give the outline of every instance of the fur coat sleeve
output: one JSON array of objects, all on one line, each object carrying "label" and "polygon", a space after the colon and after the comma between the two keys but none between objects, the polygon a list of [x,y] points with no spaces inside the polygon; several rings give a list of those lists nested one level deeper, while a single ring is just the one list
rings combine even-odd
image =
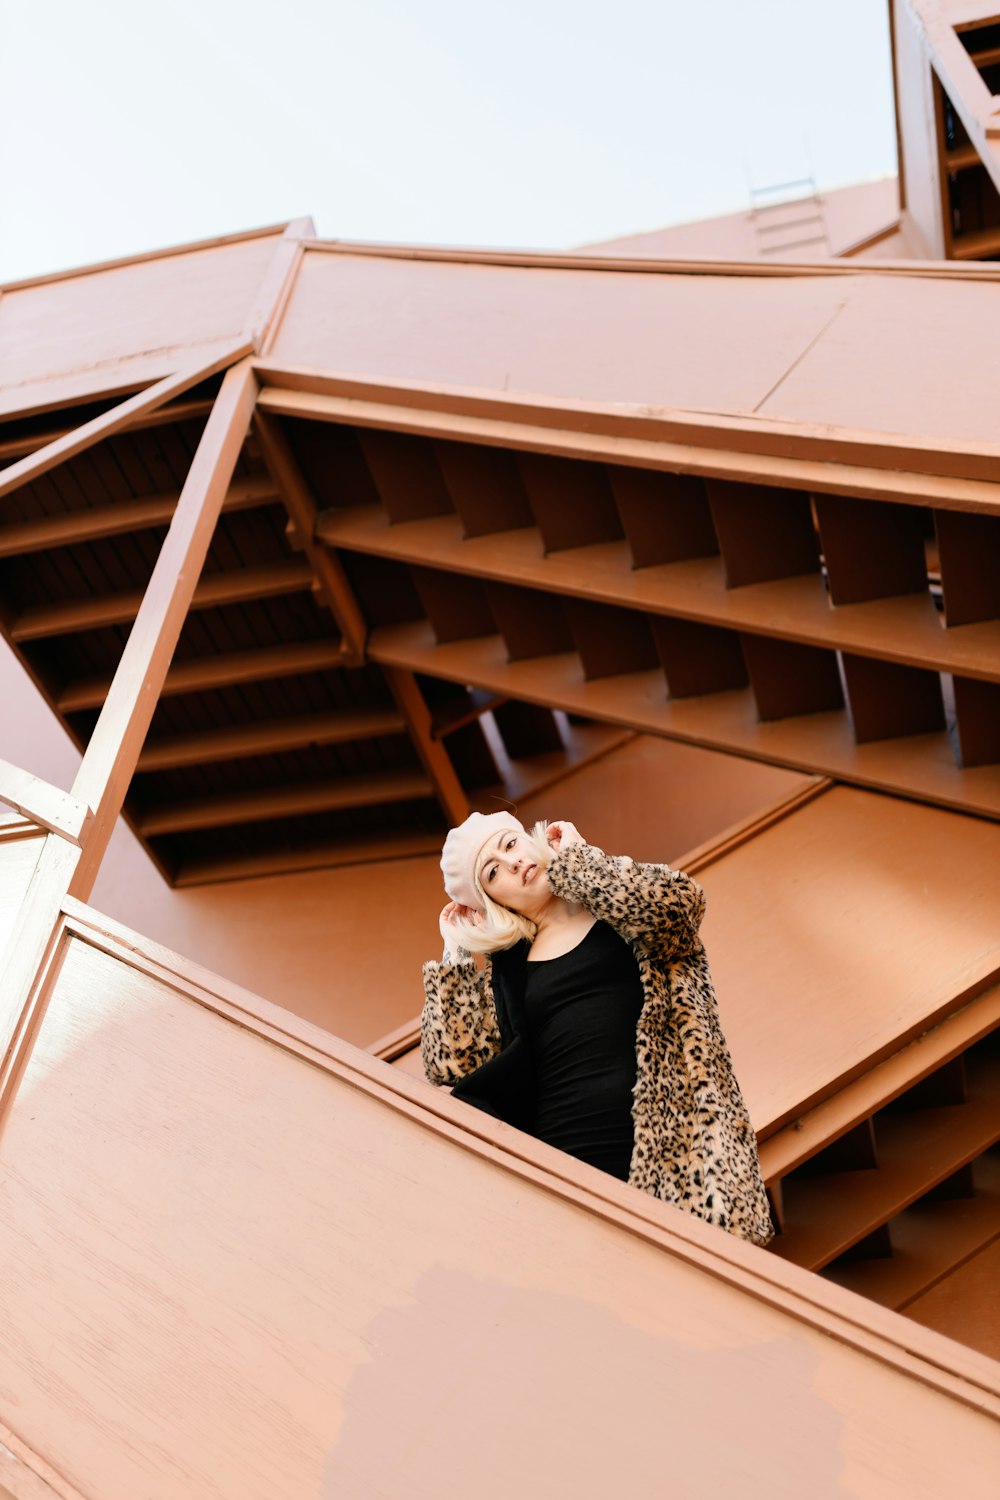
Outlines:
[{"label": "fur coat sleeve", "polygon": [[501,1040],[490,980],[490,963],[481,971],[463,951],[456,962],[428,962],[423,965],[424,1004],[421,1020],[421,1047],[424,1070],[429,1081],[438,1085],[451,1085],[473,1072],[500,1050]]},{"label": "fur coat sleeve", "polygon": [[682,958],[695,948],[705,908],[705,893],[693,879],[664,865],[641,864],[626,856],[611,857],[595,846],[582,843],[570,845],[555,854],[548,868],[549,884],[557,896],[583,905],[593,916],[608,923],[647,954],[667,962]]}]

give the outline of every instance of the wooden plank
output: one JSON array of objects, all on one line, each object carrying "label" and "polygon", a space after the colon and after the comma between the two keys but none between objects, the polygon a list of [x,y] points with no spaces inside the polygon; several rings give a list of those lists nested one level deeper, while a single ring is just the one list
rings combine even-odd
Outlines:
[{"label": "wooden plank", "polygon": [[247,335],[257,351],[264,353],[274,338],[298,272],[303,253],[302,240],[315,238],[315,229],[311,217],[301,217],[287,223],[276,246],[270,263],[249,311],[245,325]]},{"label": "wooden plank", "polygon": [[[137,499],[0,525],[0,558],[93,541],[99,539],[168,524],[172,517],[179,497],[179,491],[143,496]],[[274,484],[268,478],[235,479],[222,506],[226,513],[267,505],[279,498]]]},{"label": "wooden plank", "polygon": [[487,535],[500,531],[532,526],[534,521],[521,473],[514,455],[508,450],[463,443],[441,441],[433,444],[438,464],[454,507],[461,518],[465,537]]},{"label": "wooden plank", "polygon": [[858,1078],[784,1128],[760,1142],[761,1169],[767,1181],[779,1179],[842,1134],[1000,1026],[1000,986],[994,985]]},{"label": "wooden plank", "polygon": [[[212,401],[208,399],[169,402],[154,411],[143,413],[125,425],[120,431],[133,432],[207,416],[212,409]],[[76,428],[62,426],[43,432],[36,432],[15,437],[0,438],[0,460],[4,461],[31,453],[48,443],[72,433]]]},{"label": "wooden plank", "polygon": [[842,708],[844,700],[835,652],[812,646],[743,633],[739,639],[760,717],[764,721],[779,720],[791,715],[819,713]]},{"label": "wooden plank", "polygon": [[82,898],[88,894],[121,807],[164,681],[248,430],[257,387],[248,361],[228,370],[199,443],[166,538],[75,781],[72,793],[95,810],[95,818],[81,861],[74,872],[69,893]]},{"label": "wooden plank", "polygon": [[936,511],[934,516],[945,616],[948,628],[1000,617],[1000,517]]},{"label": "wooden plank", "polygon": [[568,598],[565,603],[566,614],[583,667],[585,677],[589,680],[626,673],[647,671],[659,667],[659,658],[647,619],[642,614],[608,605]]},{"label": "wooden plank", "polygon": [[930,671],[843,653],[842,660],[855,736],[859,743],[902,736],[923,734],[944,728],[945,720],[940,678]]},{"label": "wooden plank", "polygon": [[721,559],[709,557],[633,570],[627,544],[617,541],[544,556],[538,532],[527,530],[465,540],[454,517],[441,517],[390,527],[377,509],[365,507],[353,512],[323,513],[317,528],[330,546],[545,591],[771,636],[989,680],[1000,680],[1000,619],[945,632],[930,596],[910,595],[832,609],[819,573],[728,589]]},{"label": "wooden plank", "polygon": [[868,500],[862,501],[848,497],[816,496],[815,504],[828,578],[831,604],[842,605],[890,596],[926,591],[928,583],[924,544],[924,520],[918,509]]},{"label": "wooden plank", "polygon": [[649,470],[612,465],[608,469],[608,476],[636,568],[718,554],[719,550],[704,481],[695,475],[660,473]]},{"label": "wooden plank", "polygon": [[[112,595],[30,607],[15,619],[9,629],[11,640],[25,642],[131,622],[137,618],[144,596],[140,589]],[[310,563],[293,560],[274,564],[213,573],[201,578],[193,593],[189,608],[199,610],[311,590],[315,582]]]},{"label": "wooden plank", "polygon": [[739,633],[689,620],[650,614],[648,620],[664,669],[670,694],[674,699],[746,687],[749,681]]},{"label": "wooden plank", "polygon": [[464,822],[470,811],[468,798],[445,747],[435,736],[431,712],[413,673],[390,666],[385,669],[385,676],[396,702],[408,725],[412,740],[450,827]]},{"label": "wooden plank", "polygon": [[431,445],[404,433],[363,429],[358,434],[361,448],[389,520],[394,523],[453,511],[452,503]]},{"label": "wooden plank", "polygon": [[1000,1117],[996,1105],[1000,1084],[1000,1055],[968,1058],[968,1098],[966,1104],[877,1117],[876,1124],[879,1164],[876,1170],[784,1179],[785,1234],[772,1244],[775,1255],[816,1271],[894,1217],[936,1185],[1000,1140]]},{"label": "wooden plank", "polygon": [[846,711],[800,716],[761,724],[749,689],[686,699],[665,699],[661,672],[639,672],[586,683],[575,652],[510,663],[500,636],[438,646],[425,622],[382,627],[371,635],[368,651],[373,660],[559,708],[591,718],[824,775],[995,818],[1000,817],[1000,772],[992,766],[958,770],[945,732],[856,745]]},{"label": "wooden plank", "polygon": [[309,746],[351,742],[406,733],[406,726],[402,715],[394,709],[373,709],[312,715],[244,724],[192,734],[161,737],[147,741],[138,759],[137,772],[153,772],[301,749]]},{"label": "wooden plank", "polygon": [[496,623],[504,638],[509,659],[513,661],[549,654],[573,650],[575,643],[563,600],[553,594],[497,582],[491,582],[486,585],[488,597]]},{"label": "wooden plank", "polygon": [[547,554],[592,543],[620,539],[624,533],[604,467],[549,455],[523,452],[518,457],[520,472]]},{"label": "wooden plank", "polygon": [[411,569],[413,582],[437,639],[442,642],[495,633],[496,627],[486,587],[480,580],[419,567]]},{"label": "wooden plank", "polygon": [[334,781],[272,788],[159,804],[138,817],[138,833],[145,838],[209,828],[219,828],[248,823],[413,800],[434,796],[434,790],[428,777],[420,771],[397,771],[338,777]]},{"label": "wooden plank", "polygon": [[0,800],[46,831],[56,834],[79,846],[82,842],[92,815],[91,810],[70,794],[0,758]]},{"label": "wooden plank", "polygon": [[251,350],[246,341],[238,341],[208,363],[187,362],[181,370],[162,379],[70,432],[57,438],[0,471],[0,498],[8,494],[97,442],[126,427],[137,417],[151,411],[209,377],[230,366]]},{"label": "wooden plank", "polygon": [[[171,663],[160,696],[175,696],[191,692],[209,691],[230,685],[331,670],[344,665],[340,641],[319,640],[234,652]],[[61,713],[67,714],[101,706],[109,694],[112,678],[95,677],[71,683],[57,697],[56,706]]]},{"label": "wooden plank", "polygon": [[712,519],[722,555],[728,588],[733,588],[775,579],[819,572],[818,548],[808,495],[778,488],[713,480],[706,484]]},{"label": "wooden plank", "polygon": [[339,561],[330,551],[315,541],[317,505],[285,435],[277,421],[258,410],[254,418],[254,427],[268,468],[283,497],[292,525],[315,576],[325,602],[330,609],[343,635],[345,663],[357,664],[362,659],[366,629],[365,621]]},{"label": "wooden plank", "polygon": [[1000,1158],[989,1152],[972,1162],[974,1195],[963,1201],[919,1201],[896,1217],[890,1224],[892,1255],[888,1260],[837,1262],[826,1267],[823,1275],[841,1286],[898,1311],[1000,1235]]},{"label": "wooden plank", "polygon": [[957,729],[963,768],[1000,762],[1000,685],[970,680],[955,676],[953,680]]},{"label": "wooden plank", "polygon": [[[996,469],[1000,446],[966,441],[958,444],[912,434],[876,433],[808,424],[662,410],[653,415],[549,398],[544,404],[498,392],[476,397],[466,391],[360,380],[355,377],[257,362],[266,387],[260,395],[264,408],[284,415],[553,454],[819,493],[827,492],[997,513]],[[863,266],[865,275],[874,272],[870,261]],[[926,262],[913,269],[927,274]],[[998,280],[1000,270],[985,273]]]}]

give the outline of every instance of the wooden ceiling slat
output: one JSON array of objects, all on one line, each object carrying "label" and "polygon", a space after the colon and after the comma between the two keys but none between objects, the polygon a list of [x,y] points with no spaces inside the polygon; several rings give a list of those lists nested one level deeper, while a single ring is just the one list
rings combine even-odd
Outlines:
[{"label": "wooden ceiling slat", "polygon": [[[0,527],[0,558],[76,544],[168,524],[173,514],[179,495],[177,491],[151,495],[107,505],[94,506],[57,515],[13,523]],[[274,485],[267,477],[237,481],[230,488],[223,507],[225,513],[271,504],[277,497]]]},{"label": "wooden ceiling slat", "polygon": [[149,811],[139,821],[139,833],[144,837],[305,815],[324,811],[379,805],[434,796],[434,789],[428,776],[423,771],[402,771],[373,775],[365,774],[318,784],[266,788],[259,791],[169,804]]},{"label": "wooden ceiling slat", "polygon": [[361,740],[406,732],[405,719],[397,710],[384,708],[361,712],[343,712],[237,725],[228,729],[149,740],[141,753],[137,768],[141,772],[159,771],[261,754],[298,749],[307,746]]},{"label": "wooden ceiling slat", "polygon": [[532,588],[769,635],[990,680],[1000,680],[1000,622],[993,618],[955,630],[944,630],[930,594],[900,596],[832,609],[819,571],[728,589],[721,559],[713,556],[633,570],[626,542],[612,542],[543,557],[534,531],[515,531],[464,541],[459,523],[454,517],[437,517],[389,527],[375,507],[348,513],[323,512],[317,528],[326,543],[361,557],[389,558]]},{"label": "wooden ceiling slat", "polygon": [[[121,428],[122,433],[131,433],[192,418],[207,417],[212,408],[212,400],[199,399],[168,405],[146,414]],[[70,425],[4,438],[0,435],[0,462],[29,454],[57,439],[66,437],[76,430],[78,422]]]},{"label": "wooden ceiling slat", "polygon": [[488,636],[439,646],[426,620],[382,627],[371,634],[368,649],[373,660],[554,707],[595,719],[833,777],[1000,819],[1000,765],[958,769],[946,731],[862,744],[855,742],[847,710],[802,715],[761,724],[752,692],[746,689],[678,700],[665,697],[663,672],[637,672],[585,682],[576,653],[509,662],[501,638]]},{"label": "wooden ceiling slat", "polygon": [[[173,663],[167,674],[163,691],[167,695],[206,691],[239,683],[278,678],[284,675],[326,670],[343,665],[339,641],[318,640],[223,654]],[[110,687],[110,677],[83,680],[69,684],[57,698],[56,705],[60,712],[67,713],[102,706]]]},{"label": "wooden ceiling slat", "polygon": [[995,1106],[1000,1085],[1000,1054],[978,1051],[967,1056],[969,1088],[967,1103],[876,1117],[875,1130],[879,1162],[877,1170],[784,1179],[785,1233],[775,1241],[771,1249],[778,1255],[815,1271],[857,1243],[1000,1139],[1000,1117]]},{"label": "wooden ceiling slat", "polygon": [[[10,632],[14,641],[30,641],[129,621],[135,618],[142,600],[142,591],[135,591],[98,598],[83,599],[55,605],[31,607],[16,618]],[[293,562],[210,575],[199,582],[192,600],[192,608],[200,609],[311,589],[313,573],[306,563]]]}]

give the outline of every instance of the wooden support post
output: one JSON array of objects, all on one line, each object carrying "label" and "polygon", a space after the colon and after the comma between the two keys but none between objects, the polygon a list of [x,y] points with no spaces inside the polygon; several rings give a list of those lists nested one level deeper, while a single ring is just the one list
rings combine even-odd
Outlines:
[{"label": "wooden support post", "polygon": [[228,366],[251,350],[251,344],[240,342],[219,355],[207,365],[200,363],[186,365],[182,370],[163,379],[71,431],[60,436],[0,472],[0,498],[103,439],[128,426],[140,415],[156,408]]},{"label": "wooden support post", "polygon": [[339,560],[333,552],[315,539],[317,506],[278,420],[258,409],[254,416],[254,427],[268,469],[284,500],[298,541],[311,567],[343,636],[344,665],[359,665],[363,659],[366,628],[364,619]]},{"label": "wooden support post", "polygon": [[257,386],[249,360],[244,360],[228,371],[194,457],[169,530],[72,790],[75,797],[94,809],[95,822],[68,893],[86,901],[134,770],[250,423]]},{"label": "wooden support post", "polygon": [[396,702],[407,721],[415,747],[433,785],[435,794],[451,826],[459,825],[470,814],[469,802],[446,750],[440,740],[434,738],[432,716],[412,672],[386,665],[383,671]]}]

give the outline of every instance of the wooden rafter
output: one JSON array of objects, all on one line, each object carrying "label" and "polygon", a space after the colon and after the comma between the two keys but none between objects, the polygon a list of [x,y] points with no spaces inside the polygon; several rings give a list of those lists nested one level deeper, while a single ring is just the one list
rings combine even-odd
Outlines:
[{"label": "wooden rafter", "polygon": [[284,499],[296,537],[316,577],[322,596],[336,619],[344,640],[345,664],[358,664],[363,658],[366,625],[339,560],[315,538],[317,506],[284,434],[276,420],[258,412],[254,420],[254,427],[268,468]]},{"label": "wooden rafter", "polygon": [[[170,523],[179,498],[179,491],[153,494],[109,505],[98,506],[11,523],[0,527],[0,558],[93,541]],[[248,479],[237,479],[231,486],[222,508],[227,513],[254,508],[271,503],[279,497],[274,485],[267,476]]]},{"label": "wooden rafter", "polygon": [[[212,408],[212,399],[193,399],[186,401],[172,402],[151,411],[143,412],[124,424],[120,431],[133,432],[207,416]],[[0,461],[6,461],[32,453],[42,447],[75,431],[75,427],[61,427],[44,432],[38,432],[0,439]]]},{"label": "wooden rafter", "polygon": [[207,363],[192,362],[82,425],[54,439],[0,472],[0,497],[10,493],[78,453],[130,425],[138,417],[162,406],[173,398],[229,366],[251,351],[252,345],[240,340]]},{"label": "wooden rafter", "polygon": [[137,768],[140,772],[164,771],[214,762],[289,751],[316,745],[351,742],[407,732],[405,720],[397,710],[389,708],[312,715],[241,725],[194,734],[158,738],[147,742],[140,756]]},{"label": "wooden rafter", "polygon": [[412,672],[386,665],[385,675],[397,703],[407,722],[413,742],[433,786],[434,792],[450,824],[454,826],[464,821],[470,810],[468,799],[446,750],[440,740],[434,738],[432,716]]},{"label": "wooden rafter", "polygon": [[[23,642],[127,623],[136,619],[144,596],[140,589],[101,597],[77,600],[59,604],[31,606],[13,621],[9,633],[14,641]],[[307,564],[294,560],[281,563],[212,574],[200,580],[192,595],[190,609],[203,609],[309,590],[313,585],[313,574]]]},{"label": "wooden rafter", "polygon": [[141,817],[138,826],[141,835],[147,837],[361,807],[434,797],[435,789],[425,773],[411,770],[340,777],[333,781],[202,798],[162,805]]},{"label": "wooden rafter", "polygon": [[223,505],[247,432],[258,388],[249,361],[244,360],[227,372],[193,459],[166,538],[73,787],[73,795],[95,810],[95,821],[72,878],[68,893],[84,900],[89,893],[102,856],[125,797]]},{"label": "wooden rafter", "polygon": [[[247,650],[173,663],[169,668],[161,690],[161,696],[173,696],[190,692],[208,691],[222,687],[332,669],[344,665],[339,641],[320,640]],[[101,707],[108,695],[113,680],[107,676],[82,679],[68,685],[56,698],[56,707],[62,714]]]}]

